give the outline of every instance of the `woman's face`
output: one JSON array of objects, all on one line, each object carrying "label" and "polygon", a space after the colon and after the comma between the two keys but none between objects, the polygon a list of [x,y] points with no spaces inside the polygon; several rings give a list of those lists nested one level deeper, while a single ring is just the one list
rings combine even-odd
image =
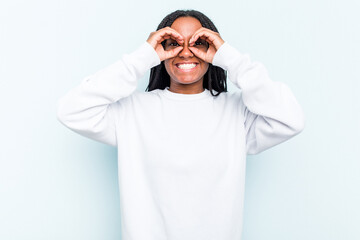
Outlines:
[{"label": "woman's face", "polygon": [[[198,29],[202,27],[200,21],[195,18],[191,17],[180,17],[174,21],[171,27],[184,37],[183,49],[180,51],[178,55],[172,58],[168,59],[164,61],[165,67],[167,71],[170,76],[171,83],[172,85],[193,84],[201,84],[201,88],[202,86],[203,78],[208,69],[209,64],[198,58],[190,51],[189,46],[189,40]],[[200,50],[206,52],[208,47],[207,41],[200,39],[199,38],[194,46]],[[171,39],[167,39],[165,43],[165,50],[175,48],[179,45],[175,40]]]}]

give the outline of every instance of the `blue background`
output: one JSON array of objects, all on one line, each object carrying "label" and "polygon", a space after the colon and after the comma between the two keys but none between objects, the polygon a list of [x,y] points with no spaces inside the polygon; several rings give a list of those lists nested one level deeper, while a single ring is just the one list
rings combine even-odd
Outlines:
[{"label": "blue background", "polygon": [[[342,0],[290,1],[283,0],[221,1],[174,1],[53,0],[13,1],[0,2],[0,107],[1,111],[0,140],[0,240],[47,239],[108,240],[121,238],[116,149],[75,134],[56,120],[56,100],[78,84],[83,78],[115,62],[125,53],[129,53],[142,44],[167,14],[177,9],[199,9],[213,20],[223,39],[242,52],[250,54],[252,59],[264,63],[272,80],[284,82],[289,86],[304,109],[306,117],[305,130],[299,135],[260,154],[248,157],[243,240],[345,240],[360,239],[360,139],[360,56],[359,1]],[[139,81],[138,90],[145,91],[148,79],[148,74]],[[230,92],[239,90],[228,80]]]}]

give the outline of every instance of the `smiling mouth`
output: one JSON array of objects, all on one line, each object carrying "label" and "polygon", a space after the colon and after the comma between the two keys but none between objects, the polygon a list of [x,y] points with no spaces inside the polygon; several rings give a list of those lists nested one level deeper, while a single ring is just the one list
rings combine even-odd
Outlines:
[{"label": "smiling mouth", "polygon": [[190,71],[195,68],[197,68],[195,67],[199,64],[197,63],[191,63],[187,64],[175,64],[177,68],[183,71]]}]

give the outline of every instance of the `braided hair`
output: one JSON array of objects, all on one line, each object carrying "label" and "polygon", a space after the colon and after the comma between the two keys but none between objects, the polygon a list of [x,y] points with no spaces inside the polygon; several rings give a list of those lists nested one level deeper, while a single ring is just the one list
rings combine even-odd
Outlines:
[{"label": "braided hair", "polygon": [[[212,96],[218,96],[222,92],[227,92],[226,72],[221,68],[213,65],[209,62],[209,67],[207,71],[204,76],[203,83],[203,87],[207,89],[211,92]],[[201,12],[194,10],[178,10],[167,15],[161,22],[157,28],[159,30],[165,27],[170,27],[175,20],[180,17],[193,17],[199,20],[202,26],[211,30],[218,33],[217,29],[211,20]],[[160,64],[152,68],[151,69],[150,74],[149,83],[145,91],[151,91],[157,89],[164,89],[170,86],[170,77],[165,68],[164,61]],[[165,49],[165,40],[161,44]],[[212,90],[216,90],[217,94],[214,94]]]}]

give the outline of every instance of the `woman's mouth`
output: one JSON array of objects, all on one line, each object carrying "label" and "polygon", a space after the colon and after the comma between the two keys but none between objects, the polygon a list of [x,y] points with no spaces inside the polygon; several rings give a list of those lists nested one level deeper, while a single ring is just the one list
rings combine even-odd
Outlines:
[{"label": "woman's mouth", "polygon": [[179,64],[175,64],[175,65],[180,71],[187,72],[194,70],[198,65],[198,63],[187,63],[185,64],[183,63]]}]

